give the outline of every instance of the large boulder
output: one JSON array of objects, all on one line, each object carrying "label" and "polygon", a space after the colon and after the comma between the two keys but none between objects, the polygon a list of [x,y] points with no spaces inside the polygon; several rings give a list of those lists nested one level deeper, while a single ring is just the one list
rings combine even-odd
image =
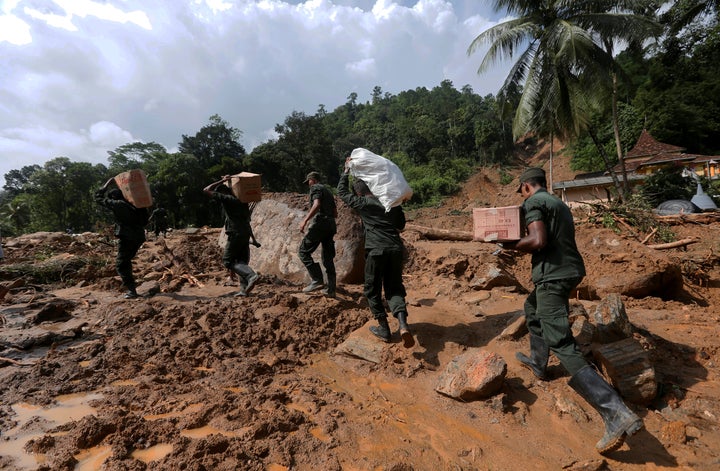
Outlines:
[{"label": "large boulder", "polygon": [[665,261],[656,261],[645,266],[643,271],[635,271],[629,270],[621,277],[613,275],[605,276],[589,277],[588,282],[596,297],[602,297],[608,294],[615,293],[639,299],[650,296],[665,298],[673,298],[682,290],[683,284],[681,268],[676,264]]},{"label": "large boulder", "polygon": [[497,287],[507,287],[511,286],[518,287],[521,285],[516,278],[504,268],[500,262],[494,261],[490,263],[486,263],[478,268],[474,276],[470,282],[470,287],[476,290],[490,290]]},{"label": "large boulder", "polygon": [[625,399],[636,404],[647,405],[652,402],[657,393],[657,384],[655,371],[648,354],[637,340],[633,338],[626,338],[619,341],[601,345],[593,350],[594,359],[600,366],[604,374]]},{"label": "large boulder", "polygon": [[[310,279],[306,269],[300,261],[297,252],[303,236],[299,229],[300,224],[310,207],[308,195],[279,193],[265,193],[262,200],[256,205],[252,214],[252,225],[255,236],[262,245],[259,249],[251,248],[251,266],[262,275],[274,275],[288,281],[297,283],[306,282]],[[337,227],[338,231],[335,237],[335,246],[336,250],[335,263],[339,283],[359,283],[363,280],[364,260],[364,237],[360,219],[340,200],[335,198],[338,210]],[[316,261],[321,262],[321,247],[313,254]]]}]

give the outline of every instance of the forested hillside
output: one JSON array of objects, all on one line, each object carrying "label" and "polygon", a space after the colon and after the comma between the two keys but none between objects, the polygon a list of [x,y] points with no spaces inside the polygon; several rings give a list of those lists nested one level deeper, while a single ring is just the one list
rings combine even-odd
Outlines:
[{"label": "forested hillside", "polygon": [[[109,152],[107,165],[75,161],[74,156],[49,156],[46,164],[28,166],[8,172],[0,199],[0,229],[5,236],[36,231],[99,230],[109,221],[93,202],[93,192],[109,178],[127,169],[140,168],[146,172],[157,204],[167,208],[173,227],[219,225],[221,213],[202,193],[202,188],[223,175],[246,171],[263,174],[264,189],[275,192],[304,192],[303,175],[317,169],[331,186],[336,183],[345,158],[354,148],[363,147],[392,159],[403,170],[415,193],[411,205],[429,205],[457,191],[463,181],[479,166],[497,166],[501,176],[507,167],[522,165],[514,139],[523,136],[522,146],[553,137],[563,139],[577,173],[610,169],[635,142],[643,127],[659,140],[686,148],[689,153],[720,154],[720,30],[717,19],[717,2],[688,0],[673,2],[611,2],[576,2],[566,9],[555,3],[548,10],[532,2],[496,2],[518,18],[481,33],[469,47],[469,61],[478,61],[480,72],[504,50],[516,62],[498,95],[478,96],[468,84],[458,89],[448,80],[429,90],[423,87],[392,94],[376,86],[368,102],[359,102],[357,93],[350,93],[345,103],[331,111],[321,104],[313,115],[294,110],[275,127],[276,137],[247,152],[242,142],[243,132],[216,114],[196,133],[179,136],[178,152],[170,152],[157,142],[130,142]],[[483,41],[493,45],[485,59],[471,53]],[[566,35],[567,25],[587,34]],[[516,47],[527,34],[526,50]],[[719,191],[709,186],[711,196]],[[575,50],[573,57],[562,55]]]}]

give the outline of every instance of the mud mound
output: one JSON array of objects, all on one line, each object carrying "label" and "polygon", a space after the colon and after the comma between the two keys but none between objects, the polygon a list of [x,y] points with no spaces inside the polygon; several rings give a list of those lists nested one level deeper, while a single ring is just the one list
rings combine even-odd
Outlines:
[{"label": "mud mound", "polygon": [[[307,401],[323,404],[335,394],[318,385],[293,379],[278,379],[302,367],[314,353],[328,351],[367,320],[367,312],[353,298],[337,300],[293,294],[280,288],[274,294],[248,300],[197,297],[193,302],[178,303],[176,298],[159,296],[139,303],[113,302],[108,304],[86,297],[86,310],[73,314],[96,323],[93,336],[71,348],[48,353],[44,360],[5,379],[3,401],[48,404],[57,396],[93,391],[107,398],[97,406],[97,417],[81,421],[69,434],[43,441],[31,441],[28,447],[46,454],[51,469],[69,469],[77,463],[73,455],[78,448],[89,448],[103,441],[116,455],[109,469],[115,469],[136,450],[162,444],[175,450],[165,460],[166,469],[181,469],[188,465],[220,469],[265,469],[261,463],[271,458],[279,462],[304,462],[315,454],[309,452],[325,445],[311,434],[312,427],[301,412],[293,409],[293,398],[302,395]],[[216,428],[218,433],[193,446],[183,432],[204,427]],[[329,415],[321,417],[327,430],[335,429],[337,419]],[[318,469],[327,469],[327,459],[323,457]],[[205,458],[196,458],[202,447]],[[13,428],[6,422],[2,429]]]}]

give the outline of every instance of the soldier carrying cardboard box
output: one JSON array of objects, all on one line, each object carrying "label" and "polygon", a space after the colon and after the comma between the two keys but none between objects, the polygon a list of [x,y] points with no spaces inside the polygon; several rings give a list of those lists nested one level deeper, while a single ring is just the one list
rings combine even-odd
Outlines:
[{"label": "soldier carrying cardboard box", "polygon": [[625,438],[639,431],[643,426],[642,420],[626,406],[617,391],[600,376],[594,367],[587,362],[578,348],[570,328],[568,298],[586,274],[583,259],[576,245],[574,222],[569,208],[558,198],[548,193],[545,172],[540,168],[530,168],[521,173],[518,191],[524,199],[523,206],[527,235],[515,242],[504,242],[502,247],[532,253],[532,279],[534,286],[524,305],[527,326],[530,333],[530,357],[518,352],[516,356],[522,365],[530,369],[539,379],[546,380],[546,368],[551,350],[571,376],[569,385],[592,406],[598,411],[605,425],[605,433],[595,447],[601,455],[617,449],[624,443]]},{"label": "soldier carrying cardboard box", "polygon": [[204,193],[221,204],[225,218],[224,227],[227,239],[223,256],[223,265],[238,275],[240,279],[240,289],[234,296],[247,296],[259,279],[259,275],[249,266],[250,256],[250,240],[252,236],[252,229],[250,223],[251,214],[249,204],[241,201],[234,195],[230,187],[224,184],[233,177],[225,176],[220,180],[210,184],[203,189]]},{"label": "soldier carrying cardboard box", "polygon": [[118,249],[116,261],[116,269],[124,285],[128,290],[124,297],[128,299],[133,299],[138,297],[135,280],[133,275],[132,260],[145,240],[145,228],[149,218],[148,208],[138,208],[134,206],[124,198],[122,191],[118,188],[108,189],[111,183],[117,184],[115,178],[110,178],[95,194],[95,199],[98,204],[112,211],[115,221],[115,235],[118,240]]}]

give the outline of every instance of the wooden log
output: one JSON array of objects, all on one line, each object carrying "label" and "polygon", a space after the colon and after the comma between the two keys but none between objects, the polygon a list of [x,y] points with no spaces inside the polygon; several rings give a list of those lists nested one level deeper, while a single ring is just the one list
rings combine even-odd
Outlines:
[{"label": "wooden log", "polygon": [[686,214],[664,215],[656,215],[655,217],[657,220],[670,225],[678,225],[687,223],[700,224],[709,224],[720,221],[720,212],[712,212],[708,213],[692,213]]},{"label": "wooden log", "polygon": [[700,241],[700,239],[694,238],[689,238],[669,243],[648,245],[646,246],[649,248],[660,250],[681,247],[691,244],[696,243]]},{"label": "wooden log", "polygon": [[411,224],[407,224],[404,229],[419,232],[421,236],[427,239],[432,240],[468,241],[473,241],[473,236],[472,232],[464,231],[458,231],[441,229]]},{"label": "wooden log", "polygon": [[619,341],[598,346],[593,349],[593,356],[607,378],[625,399],[636,404],[647,405],[655,398],[657,387],[655,372],[648,355],[643,349],[641,344],[632,337]]}]

